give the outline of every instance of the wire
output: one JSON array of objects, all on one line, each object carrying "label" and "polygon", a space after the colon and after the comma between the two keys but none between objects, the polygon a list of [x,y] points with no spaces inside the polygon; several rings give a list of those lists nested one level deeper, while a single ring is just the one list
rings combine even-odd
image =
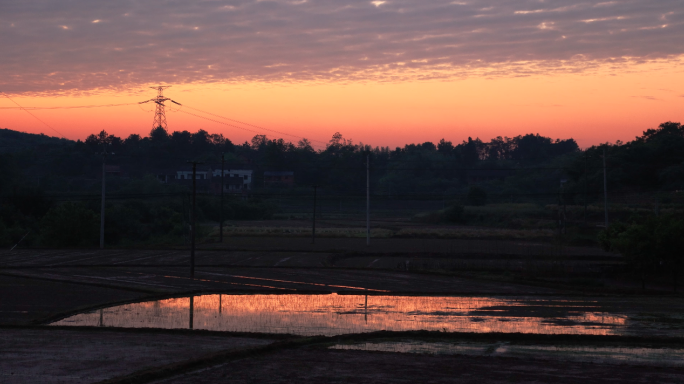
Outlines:
[{"label": "wire", "polygon": [[[264,130],[280,134],[294,137],[302,139],[306,139],[304,137],[283,132],[262,127],[247,123],[237,120],[215,114],[185,105],[183,105],[187,108],[213,116],[245,125],[262,130]],[[317,142],[326,145],[329,143],[322,141],[318,140],[310,139],[310,141]]]},{"label": "wire", "polygon": [[[195,114],[195,113],[190,112],[182,110],[177,111],[183,113],[187,114],[203,119],[227,126],[244,130],[258,134],[259,134],[263,133],[251,129],[220,121],[207,117]],[[304,138],[299,136],[287,134],[285,133],[280,133],[282,134],[299,138],[304,139]],[[186,107],[189,108],[191,107]]]},{"label": "wire", "polygon": [[14,109],[35,110],[45,110],[68,109],[89,108],[112,107],[125,106],[137,104],[139,103],[125,103],[123,104],[116,104],[96,105],[74,106],[47,107],[0,107],[0,109],[6,110],[7,109]]},{"label": "wire", "polygon": [[[373,171],[436,171],[508,171],[512,173],[518,171],[555,170],[568,171],[568,167],[540,167],[518,168],[401,168],[394,168],[390,166],[380,167],[374,167],[371,162],[370,170]],[[319,161],[314,165],[304,168],[300,168],[304,171],[314,172],[324,170],[335,170],[366,171],[366,166],[341,166],[327,165],[323,164]],[[235,167],[264,168],[274,167],[272,164],[260,164],[252,163],[248,164],[230,163],[225,163],[225,166]],[[222,163],[217,161],[212,161],[203,163],[204,167],[216,166]],[[588,167],[587,170],[603,170],[602,166],[597,167]],[[612,168],[606,167],[607,171],[618,169],[622,169],[617,167]]]},{"label": "wire", "polygon": [[[467,197],[465,193],[446,194],[442,193],[406,193],[402,194],[370,194],[371,199],[378,200],[440,200],[459,197]],[[8,195],[0,195],[0,199],[24,199],[35,198],[79,200],[101,200],[101,194],[76,194],[70,195],[62,194],[28,195],[24,194],[20,196]],[[108,194],[106,199],[134,199],[191,196],[191,191],[183,192],[147,193],[112,194]],[[560,191],[550,191],[548,192],[526,193],[508,193],[504,192],[488,193],[488,197],[535,197],[558,197]],[[312,198],[314,193],[281,194],[277,193],[249,193],[250,197],[289,199]],[[324,199],[357,198],[366,199],[366,194],[353,192],[342,194],[338,193],[329,195],[319,193],[317,198]],[[633,197],[637,198],[643,194],[631,191],[609,193],[613,197]],[[564,193],[568,195],[581,196],[603,196],[604,191],[594,191],[592,192],[580,192]],[[646,193],[647,197],[656,194],[682,194],[680,190],[668,190]],[[204,192],[197,192],[196,196],[209,197],[217,197],[220,195]],[[242,194],[228,194],[232,197],[242,197]]]},{"label": "wire", "polygon": [[65,140],[65,136],[60,132],[55,129],[43,121],[33,114],[28,110],[20,105],[6,94],[1,92],[0,93],[1,93],[7,98],[19,107],[17,108],[23,110],[40,122],[49,128],[57,133]]}]

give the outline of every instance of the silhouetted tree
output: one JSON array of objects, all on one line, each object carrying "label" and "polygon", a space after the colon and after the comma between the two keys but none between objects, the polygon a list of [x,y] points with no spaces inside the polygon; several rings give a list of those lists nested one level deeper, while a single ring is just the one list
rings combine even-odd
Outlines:
[{"label": "silhouetted tree", "polygon": [[477,206],[481,206],[487,204],[487,195],[486,191],[482,188],[478,186],[471,186],[468,191],[467,197],[467,201],[469,205]]}]

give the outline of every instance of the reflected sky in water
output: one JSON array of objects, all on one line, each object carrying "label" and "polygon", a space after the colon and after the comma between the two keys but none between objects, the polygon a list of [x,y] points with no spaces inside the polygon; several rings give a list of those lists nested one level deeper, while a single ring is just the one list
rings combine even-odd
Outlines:
[{"label": "reflected sky in water", "polygon": [[339,295],[219,295],[215,294],[162,300],[122,305],[73,316],[54,323],[52,325],[171,328],[187,328],[219,331],[285,333],[301,335],[333,335],[368,332],[383,330],[394,331],[422,330],[456,332],[513,332],[551,334],[586,334],[603,335],[624,334],[627,326],[627,315],[620,313],[608,313],[598,302],[590,300],[518,299],[482,297],[438,297]]}]

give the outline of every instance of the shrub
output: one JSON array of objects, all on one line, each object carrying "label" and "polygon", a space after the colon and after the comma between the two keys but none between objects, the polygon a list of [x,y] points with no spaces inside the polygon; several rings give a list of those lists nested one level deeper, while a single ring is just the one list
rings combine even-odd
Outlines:
[{"label": "shrub", "polygon": [[478,186],[471,186],[468,192],[467,197],[467,201],[469,205],[477,206],[481,206],[487,204],[487,194],[485,190]]},{"label": "shrub", "polygon": [[51,208],[42,219],[40,225],[42,237],[42,241],[44,245],[58,247],[83,246],[92,246],[97,244],[99,240],[99,217],[91,210],[79,203],[68,202]]},{"label": "shrub", "polygon": [[454,205],[447,208],[444,212],[444,217],[445,221],[453,223],[463,223],[465,220],[464,207],[460,205]]},{"label": "shrub", "polygon": [[9,231],[1,219],[0,222],[0,246],[5,247],[10,245],[11,244],[11,240],[9,235]]},{"label": "shrub", "polygon": [[684,247],[684,219],[670,215],[652,216],[640,223],[625,224],[615,223],[599,235],[599,240],[605,249],[617,251],[624,255],[627,262],[633,269],[642,275],[642,286],[644,283],[644,276],[648,271],[660,268],[666,270],[672,274],[673,284],[675,291],[677,287],[677,279],[684,265],[684,255],[682,251]]}]

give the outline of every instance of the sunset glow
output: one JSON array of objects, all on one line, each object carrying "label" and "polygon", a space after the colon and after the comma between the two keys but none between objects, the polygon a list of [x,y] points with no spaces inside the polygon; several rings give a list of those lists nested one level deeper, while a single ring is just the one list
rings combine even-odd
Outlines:
[{"label": "sunset glow", "polygon": [[[627,140],[665,121],[684,121],[684,58],[681,43],[683,5],[669,1],[648,4],[638,1],[588,2],[569,5],[560,1],[516,1],[496,6],[481,0],[468,2],[362,1],[267,1],[245,1],[203,2],[159,8],[124,0],[105,12],[82,0],[60,9],[45,8],[31,13],[20,6],[6,8],[0,17],[0,33],[7,37],[1,44],[5,57],[0,65],[0,90],[24,107],[52,107],[134,103],[154,97],[150,85],[171,84],[165,95],[184,105],[291,135],[285,135],[258,128],[240,129],[192,116],[189,109],[168,108],[169,131],[203,129],[224,135],[238,144],[259,133],[296,142],[301,137],[317,140],[319,149],[338,131],[355,142],[394,147],[413,142],[448,140],[459,142],[470,137],[489,138],[534,133],[557,138],[575,138],[582,147],[608,141]],[[125,138],[132,133],[148,135],[153,117],[149,104],[102,108],[41,110],[31,112],[50,127],[19,109],[0,109],[0,127],[79,140],[101,129]],[[0,97],[0,108],[17,108],[11,99]]]}]

